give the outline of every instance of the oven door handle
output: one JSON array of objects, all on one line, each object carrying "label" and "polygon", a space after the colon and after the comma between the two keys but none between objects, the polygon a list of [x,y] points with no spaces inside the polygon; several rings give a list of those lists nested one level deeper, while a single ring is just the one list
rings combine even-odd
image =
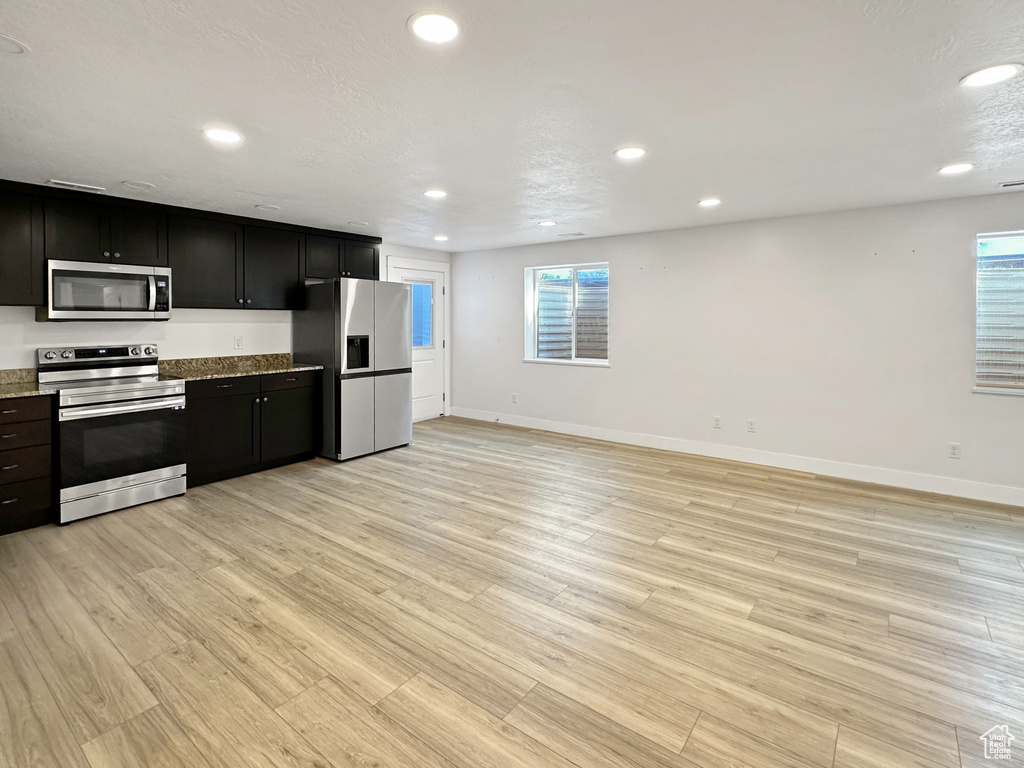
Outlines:
[{"label": "oven door handle", "polygon": [[156,277],[151,275],[148,278],[148,295],[149,293],[148,311],[155,311],[157,298],[156,283]]},{"label": "oven door handle", "polygon": [[109,406],[88,406],[68,408],[62,408],[59,413],[59,421],[69,421],[113,415],[168,409],[185,409],[186,400],[184,396]]}]

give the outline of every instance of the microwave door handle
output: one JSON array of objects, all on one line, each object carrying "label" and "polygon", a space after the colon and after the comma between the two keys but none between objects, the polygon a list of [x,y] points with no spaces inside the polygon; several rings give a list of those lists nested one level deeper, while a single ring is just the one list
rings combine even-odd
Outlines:
[{"label": "microwave door handle", "polygon": [[69,421],[113,415],[170,409],[184,409],[186,402],[185,396],[111,406],[89,406],[70,408],[64,408],[59,411],[59,421]]},{"label": "microwave door handle", "polygon": [[149,285],[148,294],[149,296],[148,311],[155,311],[157,295],[156,288],[156,281],[155,276],[151,275],[148,278],[148,287]]}]

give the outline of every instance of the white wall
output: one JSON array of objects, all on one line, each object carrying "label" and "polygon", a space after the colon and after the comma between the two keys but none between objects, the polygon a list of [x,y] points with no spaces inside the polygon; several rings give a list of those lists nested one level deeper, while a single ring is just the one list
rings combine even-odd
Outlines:
[{"label": "white wall", "polygon": [[[973,394],[975,234],[1024,228],[1024,196],[1009,194],[463,254],[453,256],[453,397],[455,414],[941,492],[1024,505],[1024,397]],[[610,369],[600,369],[523,363],[523,267],[605,260],[610,262]],[[947,459],[947,442],[961,442],[963,459]],[[722,416],[722,430],[712,429],[712,415]],[[756,419],[757,433],[746,432],[747,418]]]},{"label": "white wall", "polygon": [[[17,368],[34,368],[36,364],[36,348],[48,346],[158,342],[161,357],[165,359],[175,358],[262,354],[291,352],[291,313],[282,311],[174,309],[172,319],[164,322],[35,322],[35,308],[13,307],[0,307],[0,369]],[[243,350],[233,349],[233,336],[243,336]]]},{"label": "white wall", "polygon": [[385,243],[380,246],[380,271],[381,279],[386,279],[387,269],[387,260],[391,258],[425,260],[446,263],[451,263],[451,253],[415,247],[395,245]]}]

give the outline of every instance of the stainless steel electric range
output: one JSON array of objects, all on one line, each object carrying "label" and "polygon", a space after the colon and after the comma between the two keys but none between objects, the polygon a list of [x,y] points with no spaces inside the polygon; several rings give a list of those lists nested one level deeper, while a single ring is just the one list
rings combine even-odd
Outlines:
[{"label": "stainless steel electric range", "polygon": [[60,520],[62,524],[86,517],[185,493],[186,485],[185,426],[185,380],[161,380],[158,368],[158,350],[156,344],[48,348],[38,349],[38,377],[40,384],[56,388],[59,397],[58,434]]}]

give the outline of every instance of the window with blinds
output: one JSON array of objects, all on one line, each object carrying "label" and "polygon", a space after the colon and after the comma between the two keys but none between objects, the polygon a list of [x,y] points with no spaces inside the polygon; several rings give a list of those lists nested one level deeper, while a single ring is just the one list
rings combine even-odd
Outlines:
[{"label": "window with blinds", "polygon": [[527,268],[526,273],[526,358],[538,360],[606,362],[608,358],[609,272],[607,263],[551,267]]},{"label": "window with blinds", "polygon": [[995,389],[1024,392],[1024,232],[978,235],[977,247],[976,369],[976,387],[984,389]]}]

